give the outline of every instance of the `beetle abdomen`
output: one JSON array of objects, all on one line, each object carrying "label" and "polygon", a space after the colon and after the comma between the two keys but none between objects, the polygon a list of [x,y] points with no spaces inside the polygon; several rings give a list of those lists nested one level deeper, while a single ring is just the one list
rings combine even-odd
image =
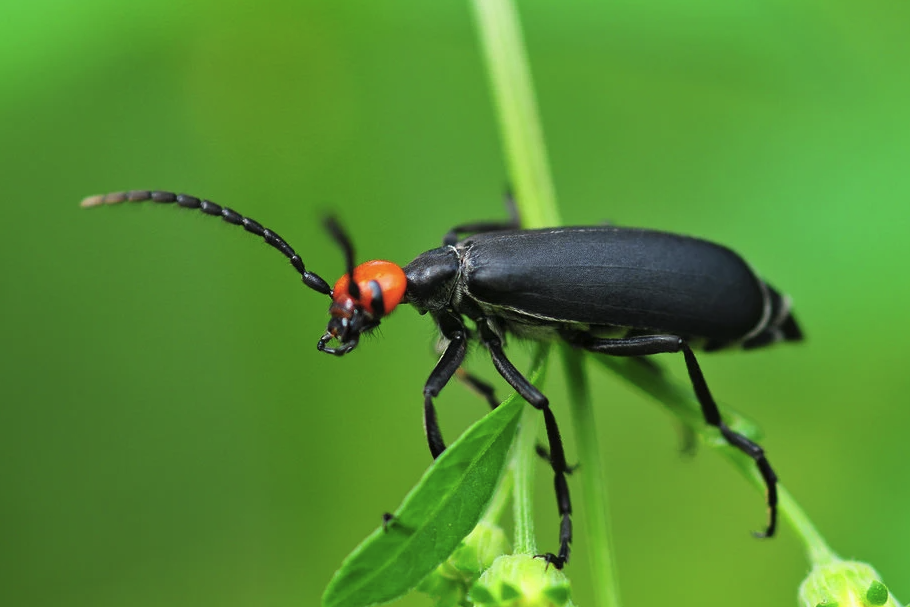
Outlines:
[{"label": "beetle abdomen", "polygon": [[736,252],[703,240],[661,232],[604,226],[499,232],[477,235],[460,242],[467,295],[485,304],[549,319],[595,326],[620,326],[705,339],[720,345],[741,340],[760,332],[770,320],[770,291]]}]

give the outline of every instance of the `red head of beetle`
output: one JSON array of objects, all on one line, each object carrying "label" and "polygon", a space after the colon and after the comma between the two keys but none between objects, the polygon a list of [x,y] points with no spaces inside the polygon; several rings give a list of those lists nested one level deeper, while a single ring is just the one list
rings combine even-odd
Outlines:
[{"label": "red head of beetle", "polygon": [[[319,350],[338,355],[346,354],[357,346],[360,335],[378,326],[381,318],[394,310],[404,297],[407,285],[407,280],[403,269],[390,261],[372,260],[359,265],[353,269],[353,287],[348,273],[341,276],[336,283],[332,292],[333,301],[329,310],[332,317],[328,324],[326,332],[316,345]],[[326,345],[331,339],[337,339],[339,346],[332,348]]]}]

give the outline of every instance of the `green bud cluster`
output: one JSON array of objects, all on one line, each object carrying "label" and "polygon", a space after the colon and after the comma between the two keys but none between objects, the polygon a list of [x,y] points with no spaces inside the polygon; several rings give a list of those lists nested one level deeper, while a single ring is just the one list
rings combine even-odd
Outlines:
[{"label": "green bud cluster", "polygon": [[526,555],[510,555],[499,557],[474,585],[469,594],[470,601],[478,607],[575,607],[570,598],[570,585],[563,572],[547,564],[544,560]]},{"label": "green bud cluster", "polygon": [[861,562],[837,560],[833,562],[815,566],[800,586],[799,595],[800,604],[804,607],[900,607],[899,603],[891,595],[878,574],[871,566]]},{"label": "green bud cluster", "polygon": [[458,607],[469,606],[468,593],[472,586],[500,555],[505,554],[509,549],[509,542],[503,530],[499,526],[481,521],[449,558],[432,573],[422,581],[417,590],[427,594],[436,601],[436,607]]}]

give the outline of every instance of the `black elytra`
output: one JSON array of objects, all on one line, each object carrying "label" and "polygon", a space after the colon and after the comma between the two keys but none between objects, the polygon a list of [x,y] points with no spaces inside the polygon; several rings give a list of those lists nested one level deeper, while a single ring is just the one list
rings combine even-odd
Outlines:
[{"label": "black elytra", "polygon": [[[728,443],[753,459],[767,488],[768,524],[759,537],[772,537],[777,526],[777,478],[761,447],[725,424],[693,352],[730,348],[755,349],[780,341],[800,341],[803,337],[792,313],[790,300],[759,278],[745,261],[730,249],[700,239],[658,231],[611,226],[587,226],[521,230],[513,201],[506,196],[512,219],[505,222],[479,222],[458,226],[445,235],[442,246],[422,253],[403,268],[391,262],[375,260],[354,266],[354,249],[349,237],[335,219],[327,220],[327,230],[344,252],[347,270],[332,289],[323,278],[307,270],[300,256],[278,234],[226,207],[185,194],[141,190],[85,198],[81,206],[148,201],[172,203],[219,217],[256,235],[286,256],[308,288],[332,298],[329,325],[317,344],[318,350],[341,356],[356,348],[361,334],[371,331],[401,302],[433,317],[446,346],[424,386],[424,424],[429,448],[434,459],[446,449],[432,401],[456,373],[496,406],[492,387],[461,370],[469,340],[476,338],[489,351],[494,367],[511,387],[543,414],[549,449],[542,450],[553,469],[558,512],[561,518],[558,552],[538,555],[559,569],[568,563],[572,538],[571,501],[566,477],[570,472],[556,420],[545,397],[509,360],[504,349],[507,335],[534,340],[561,340],[583,350],[605,355],[638,357],[681,352],[705,421],[719,430]],[[477,326],[473,333],[466,326],[468,318]]]}]

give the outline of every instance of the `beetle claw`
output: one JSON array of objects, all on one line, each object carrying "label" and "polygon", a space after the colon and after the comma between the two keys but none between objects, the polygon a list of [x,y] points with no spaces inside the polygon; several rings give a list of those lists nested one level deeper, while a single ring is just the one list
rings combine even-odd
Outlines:
[{"label": "beetle claw", "polygon": [[565,565],[565,560],[559,557],[552,553],[547,553],[543,554],[535,555],[534,558],[539,558],[543,559],[546,563],[545,570],[552,564],[557,570],[562,570]]}]

